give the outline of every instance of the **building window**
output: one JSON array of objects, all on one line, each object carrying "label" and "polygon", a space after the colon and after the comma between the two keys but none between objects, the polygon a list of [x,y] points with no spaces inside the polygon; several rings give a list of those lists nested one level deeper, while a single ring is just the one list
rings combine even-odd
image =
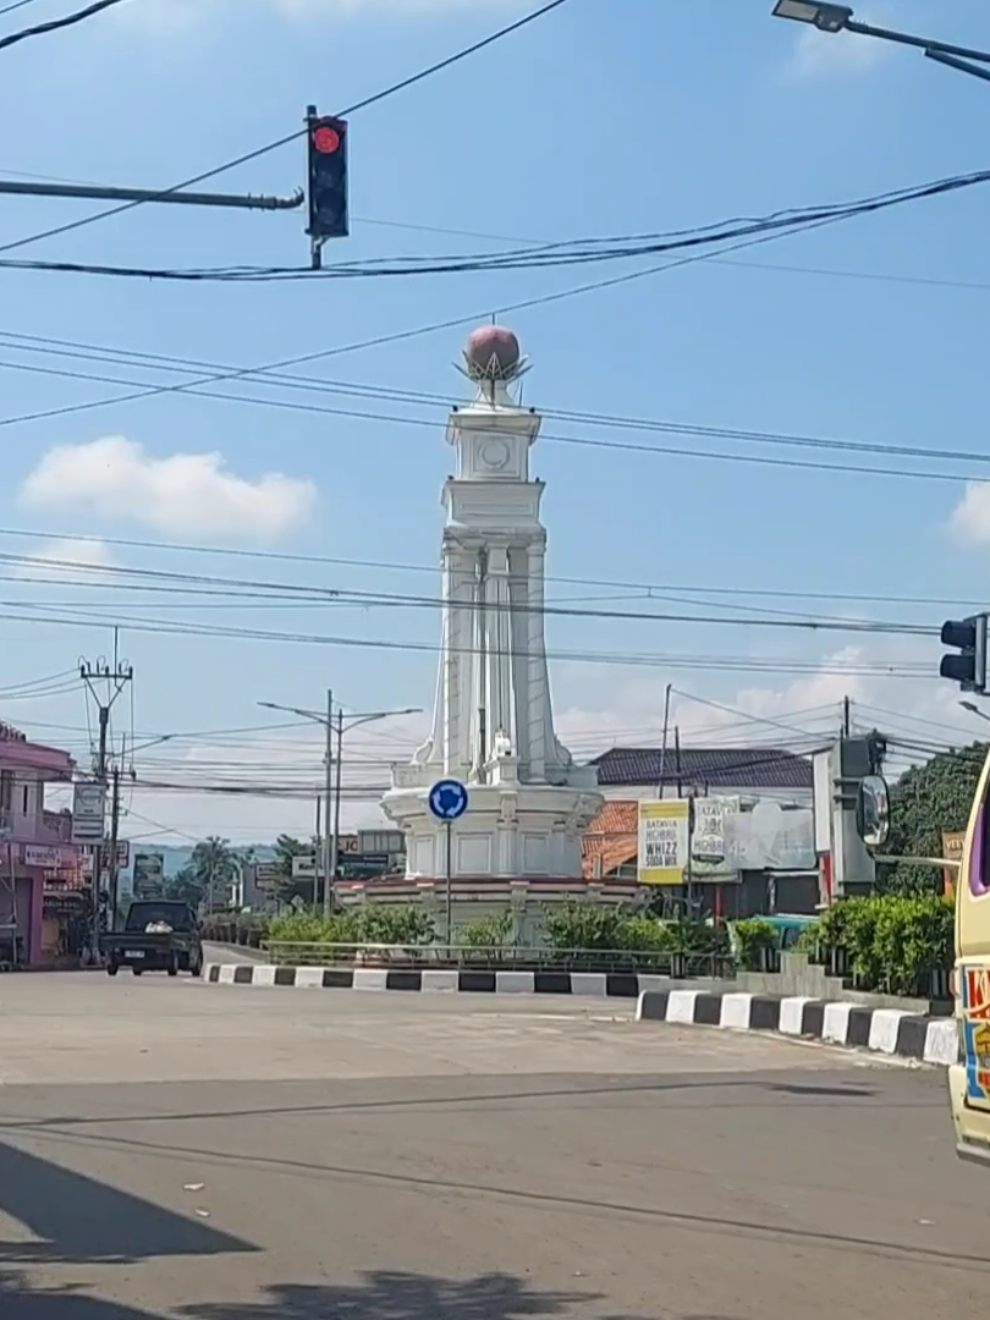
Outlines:
[{"label": "building window", "polygon": [[13,789],[14,779],[13,772],[8,770],[0,771],[0,811],[11,811],[13,802]]},{"label": "building window", "polygon": [[22,813],[25,817],[29,814],[30,806],[30,788],[28,785],[24,785],[22,789]]}]

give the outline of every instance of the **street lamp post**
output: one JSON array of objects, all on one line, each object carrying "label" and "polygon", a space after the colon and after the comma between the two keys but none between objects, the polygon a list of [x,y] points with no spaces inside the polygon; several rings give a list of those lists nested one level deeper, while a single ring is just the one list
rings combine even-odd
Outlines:
[{"label": "street lamp post", "polygon": [[[325,768],[325,806],[324,815],[325,825],[321,850],[324,874],[323,903],[324,916],[329,916],[332,909],[332,883],[335,878],[339,860],[340,819],[342,792],[342,767],[344,734],[366,724],[389,718],[421,713],[419,708],[408,708],[361,713],[347,715],[339,705],[335,712],[332,690],[328,690],[326,713],[263,701],[256,703],[263,708],[297,715],[322,726],[326,733]],[[333,747],[336,735],[336,755]],[[331,830],[331,801],[333,805]]]},{"label": "street lamp post", "polygon": [[829,3],[819,3],[814,0],[777,0],[772,12],[773,16],[809,24],[824,33],[835,34],[843,31],[921,49],[926,58],[990,82],[990,68],[979,67],[990,64],[990,53],[904,33],[855,20],[853,9],[845,5]]},{"label": "street lamp post", "polygon": [[960,700],[958,704],[964,709],[970,713],[977,716],[985,721],[990,722],[990,716],[974,702],[967,700]]}]

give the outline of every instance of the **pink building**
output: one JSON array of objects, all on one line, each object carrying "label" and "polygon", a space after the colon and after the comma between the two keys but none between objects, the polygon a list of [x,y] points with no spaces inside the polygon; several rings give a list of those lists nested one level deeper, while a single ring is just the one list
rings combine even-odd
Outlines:
[{"label": "pink building", "polygon": [[45,809],[45,784],[70,782],[76,764],[67,752],[29,742],[22,732],[0,721],[0,959],[28,966],[41,964],[45,878],[79,868],[79,848],[71,843],[72,819],[69,810],[54,812]]}]

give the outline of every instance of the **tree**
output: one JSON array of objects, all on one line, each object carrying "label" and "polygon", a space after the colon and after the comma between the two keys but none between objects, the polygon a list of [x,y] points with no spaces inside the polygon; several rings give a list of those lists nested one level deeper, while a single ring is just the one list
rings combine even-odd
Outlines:
[{"label": "tree", "polygon": [[[941,832],[965,830],[988,746],[984,743],[975,743],[970,746],[938,754],[925,763],[908,769],[890,789],[891,825],[890,837],[884,851],[888,855],[938,858],[943,855]],[[935,868],[899,863],[877,867],[878,890],[885,893],[909,894],[939,891],[942,885],[942,873]]]},{"label": "tree", "polygon": [[279,869],[279,879],[276,892],[279,899],[283,902],[289,902],[298,897],[311,904],[313,903],[315,886],[312,878],[294,879],[293,874],[293,859],[300,856],[316,856],[318,852],[317,840],[306,843],[292,836],[282,834],[275,840],[276,864]]},{"label": "tree", "polygon": [[239,873],[238,859],[228,840],[212,836],[195,846],[188,867],[183,869],[189,872],[188,883],[200,891],[201,900],[205,898],[208,908],[212,909],[218,903],[218,899],[223,898],[222,907],[227,905],[230,887]]},{"label": "tree", "polygon": [[174,877],[166,882],[165,889],[166,897],[173,900],[187,902],[193,909],[197,909],[204,899],[204,888],[191,866],[187,865]]}]

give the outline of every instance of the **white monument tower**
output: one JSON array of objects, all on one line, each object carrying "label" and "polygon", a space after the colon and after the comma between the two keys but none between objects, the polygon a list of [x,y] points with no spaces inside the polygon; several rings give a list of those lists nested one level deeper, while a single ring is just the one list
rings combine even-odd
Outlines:
[{"label": "white monument tower", "polygon": [[602,805],[595,767],[579,768],[555,735],[544,638],[544,586],[546,533],[539,516],[544,483],[530,477],[530,454],[543,420],[534,410],[519,406],[510,389],[527,368],[514,333],[489,325],[471,334],[464,354],[466,373],[478,390],[472,403],[450,414],[446,437],[455,454],[455,472],[444,485],[442,645],[432,734],[408,765],[394,766],[392,787],[383,800],[383,811],[405,832],[408,879],[426,882],[446,876],[446,826],[431,815],[428,790],[440,779],[457,779],[468,787],[469,810],[452,826],[450,872],[458,881],[581,879],[581,836]]}]

